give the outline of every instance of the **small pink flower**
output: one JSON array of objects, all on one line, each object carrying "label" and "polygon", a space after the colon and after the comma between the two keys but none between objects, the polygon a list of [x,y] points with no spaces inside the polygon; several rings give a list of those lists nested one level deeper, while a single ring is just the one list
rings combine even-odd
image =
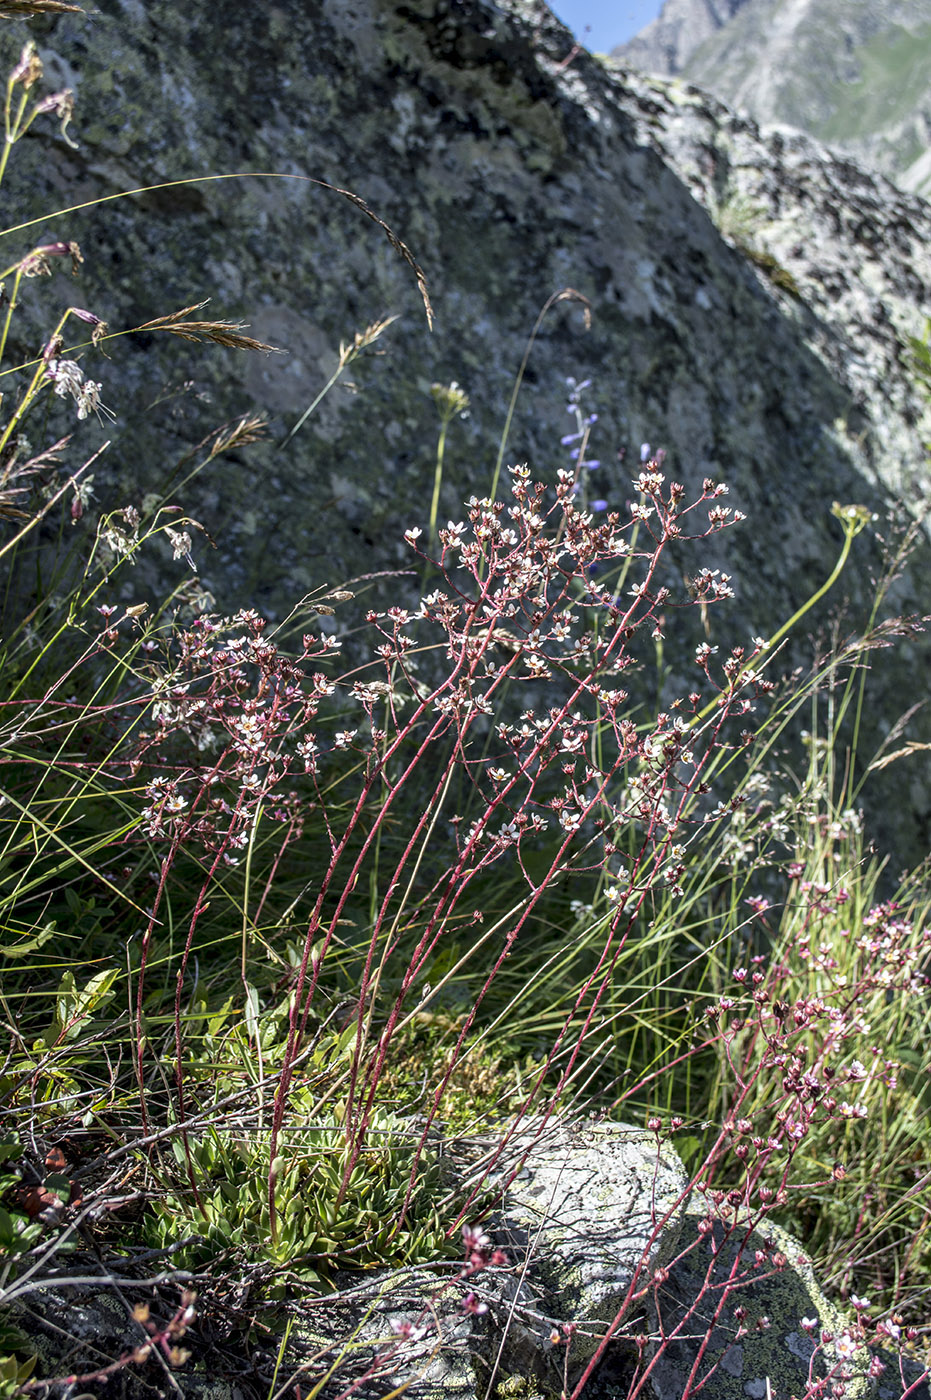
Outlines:
[{"label": "small pink flower", "polygon": [[427,1325],[416,1325],[409,1321],[403,1321],[391,1320],[390,1325],[400,1341],[419,1341],[427,1334]]},{"label": "small pink flower", "polygon": [[485,1251],[490,1247],[491,1241],[489,1236],[477,1226],[464,1225],[462,1231],[464,1248],[467,1255]]}]

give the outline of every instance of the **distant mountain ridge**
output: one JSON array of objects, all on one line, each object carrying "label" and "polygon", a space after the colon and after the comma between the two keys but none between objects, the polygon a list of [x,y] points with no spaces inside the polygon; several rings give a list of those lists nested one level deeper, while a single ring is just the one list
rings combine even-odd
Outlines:
[{"label": "distant mountain ridge", "polygon": [[685,78],[765,124],[792,125],[878,169],[905,188],[931,194],[931,0],[667,0],[659,17],[627,44],[615,49],[611,56],[642,70]]},{"label": "distant mountain ridge", "polygon": [[753,0],[666,0],[660,15],[631,40],[613,50],[612,55],[643,71],[675,76],[681,73],[690,55],[732,19],[738,11]]}]

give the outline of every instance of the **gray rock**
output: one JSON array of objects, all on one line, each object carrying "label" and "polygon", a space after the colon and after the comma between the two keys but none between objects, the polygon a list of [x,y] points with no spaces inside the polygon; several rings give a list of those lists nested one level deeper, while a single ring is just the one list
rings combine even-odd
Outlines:
[{"label": "gray rock", "polygon": [[[787,1400],[789,1396],[814,1398],[818,1378],[843,1381],[848,1400],[900,1400],[902,1375],[912,1400],[929,1400],[927,1372],[886,1354],[887,1370],[875,1381],[868,1376],[872,1356],[863,1345],[847,1358],[855,1325],[827,1300],[801,1247],[774,1224],[707,1224],[689,1194],[688,1177],[672,1150],[647,1133],[619,1124],[551,1123],[513,1137],[489,1178],[505,1196],[489,1231],[494,1246],[507,1248],[510,1264],[468,1272],[454,1263],[407,1268],[373,1277],[341,1276],[336,1294],[300,1296],[292,1285],[287,1306],[293,1322],[282,1352],[266,1307],[264,1345],[244,1348],[235,1333],[218,1348],[209,1340],[216,1323],[207,1291],[199,1318],[183,1340],[193,1358],[178,1369],[160,1368],[154,1356],[111,1371],[90,1388],[102,1400],[174,1393],[196,1400],[253,1400],[285,1385],[331,1397],[347,1391],[375,1400],[402,1387],[411,1400],[553,1400],[578,1383],[590,1364],[585,1400],[621,1400],[634,1392],[661,1400],[680,1400],[686,1391],[713,1400]],[[16,1302],[6,1318],[24,1331],[40,1357],[39,1376],[88,1373],[130,1353],[147,1337],[130,1313],[134,1300],[153,1297],[153,1315],[169,1320],[177,1297],[139,1285],[109,1286],[69,1288],[49,1282]]]},{"label": "gray rock", "polygon": [[[680,1237],[680,1258],[652,1299],[651,1331],[666,1340],[652,1342],[651,1394],[658,1400],[680,1400],[689,1385],[706,1400],[777,1400],[817,1394],[818,1381],[842,1384],[847,1400],[899,1396],[902,1392],[895,1362],[876,1380],[868,1375],[872,1357],[889,1362],[891,1357],[854,1342],[856,1328],[824,1295],[807,1256],[791,1235],[769,1222],[752,1230],[739,1222],[727,1231],[719,1222],[706,1236],[699,1233],[700,1212],[691,1211]],[[929,1400],[927,1373],[917,1364],[905,1363],[906,1384],[914,1383],[913,1400]]]},{"label": "gray rock", "polygon": [[[615,1317],[627,1311],[635,1294],[648,1283],[652,1270],[673,1256],[689,1191],[688,1178],[676,1155],[650,1134],[628,1126],[608,1123],[561,1128],[545,1134],[539,1145],[527,1139],[528,1159],[510,1186],[494,1234],[522,1273],[516,1300],[532,1299],[533,1312],[522,1317],[518,1312],[508,1338],[510,1360],[515,1364],[523,1353],[548,1358],[562,1369],[566,1352],[566,1323],[574,1327],[569,1345],[569,1368],[577,1370],[593,1355]],[[562,1333],[555,1344],[551,1336],[554,1326]]]},{"label": "gray rock", "polygon": [[[356,1383],[361,1395],[381,1395],[400,1383],[415,1400],[439,1400],[445,1396],[469,1400],[477,1396],[482,1374],[488,1374],[491,1334],[485,1316],[463,1311],[463,1300],[472,1289],[448,1270],[400,1270],[362,1283],[345,1275],[344,1289],[335,1296],[310,1299],[298,1309],[300,1316],[289,1341],[283,1374],[306,1386],[316,1383],[331,1367],[333,1395]],[[497,1290],[491,1288],[492,1301],[497,1301]]]},{"label": "gray rock", "polygon": [[[131,1359],[134,1352],[150,1340],[146,1328],[131,1315],[134,1303],[150,1303],[153,1322],[168,1323],[178,1308],[178,1291],[130,1284],[115,1288],[102,1280],[100,1285],[73,1287],[51,1281],[26,1293],[3,1311],[3,1320],[20,1330],[39,1360],[33,1379],[78,1377],[104,1371],[99,1379],[84,1382],[80,1393],[93,1395],[96,1400],[133,1400],[137,1397],[182,1395],[189,1400],[255,1400],[255,1389],[247,1382],[224,1376],[213,1354],[207,1366],[203,1340],[197,1325],[176,1343],[192,1353],[191,1360],[176,1369],[157,1348],[142,1360]],[[243,1357],[234,1367],[242,1376],[251,1369]],[[122,1357],[127,1363],[119,1368],[112,1364]],[[57,1393],[68,1393],[67,1384]]]},{"label": "gray rock", "polygon": [[646,72],[674,76],[681,73],[693,53],[721,30],[750,0],[665,0],[659,15],[632,39],[611,50],[611,56]]},{"label": "gray rock", "polygon": [[[332,372],[339,341],[387,312],[401,317],[352,371],[356,394],[337,389],[283,452],[261,446],[207,463],[175,498],[207,528],[218,549],[196,548],[202,578],[224,612],[248,605],[279,619],[310,589],[369,571],[409,567],[402,531],[425,519],[438,423],[428,387],[455,379],[470,393],[472,414],[449,430],[440,512],[459,520],[466,496],[487,492],[512,381],[541,304],[565,285],[590,298],[592,331],[569,301],[548,315],[531,357],[505,455],[549,479],[565,459],[564,376],[591,377],[599,494],[623,509],[641,441],[669,448],[668,470],[693,493],[706,475],[726,478],[747,525],[670,557],[669,582],[684,599],[682,575],[704,564],[734,575],[738,601],[709,615],[712,641],[721,647],[774,631],[828,576],[841,540],[831,501],[856,502],[924,521],[931,417],[902,345],[931,311],[931,214],[926,206],[797,136],[764,136],[723,107],[680,86],[661,87],[572,51],[571,37],[539,0],[414,0],[402,7],[385,0],[280,0],[260,7],[103,0],[93,20],[65,16],[36,23],[45,59],[76,85],[78,150],[32,138],[16,150],[3,192],[22,217],[171,178],[244,170],[314,175],[357,191],[407,240],[428,277],[438,320],[430,334],[411,271],[353,203],[312,186],[257,177],[141,194],[39,226],[81,242],[87,256],[79,283],[29,284],[10,349],[22,360],[36,351],[54,319],[39,291],[61,306],[75,297],[119,328],[211,296],[211,314],[246,317],[258,337],[284,344],[291,356],[263,359],[152,336],[113,342],[110,362],[92,362],[118,420],[108,466],[98,469],[96,509],[136,502],[170,478],[174,462],[217,421],[259,409],[281,439]],[[902,865],[931,846],[931,782],[916,755],[871,780],[876,838]],[[861,740],[867,759],[911,703],[928,651],[911,639],[873,660]],[[881,550],[861,536],[841,589],[806,620],[804,631],[825,629],[842,594],[858,620],[868,616]],[[152,552],[118,582],[116,602],[136,602],[184,579],[186,564]],[[925,612],[931,592],[931,560],[924,535],[889,604],[902,612]],[[684,610],[664,657],[680,687],[701,625]],[[417,580],[407,575],[380,586],[384,602],[412,602]],[[0,38],[10,62],[25,27],[6,24]],[[748,203],[754,243],[732,237]],[[89,542],[97,517],[92,509],[70,538]],[[51,431],[73,427],[57,400]],[[803,637],[785,663],[811,655]],[[918,720],[906,737],[928,740]]]},{"label": "gray rock", "polygon": [[[429,1271],[395,1273],[347,1299],[317,1300],[310,1322],[298,1327],[298,1347],[334,1354],[342,1338],[354,1332],[353,1351],[346,1361],[356,1379],[378,1364],[414,1397],[433,1400],[443,1395],[484,1396],[491,1384],[502,1386],[502,1395],[519,1395],[514,1379],[522,1377],[541,1395],[559,1392],[565,1373],[578,1375],[631,1295],[645,1286],[652,1270],[674,1254],[689,1184],[676,1155],[640,1130],[617,1124],[571,1125],[553,1122],[511,1139],[488,1184],[506,1194],[489,1230],[492,1243],[507,1252],[511,1266],[458,1279]],[[398,1343],[399,1328],[406,1322],[425,1334]],[[463,1312],[463,1301],[471,1292],[484,1312]]]}]

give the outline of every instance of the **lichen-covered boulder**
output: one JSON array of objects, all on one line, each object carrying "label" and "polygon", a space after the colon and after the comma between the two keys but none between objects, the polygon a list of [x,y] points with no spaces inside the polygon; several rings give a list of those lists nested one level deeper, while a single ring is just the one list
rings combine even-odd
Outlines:
[{"label": "lichen-covered boulder", "polygon": [[493,1236],[507,1251],[519,1270],[515,1312],[508,1336],[508,1355],[515,1363],[523,1352],[530,1363],[547,1357],[555,1371],[562,1371],[568,1347],[570,1369],[576,1370],[593,1355],[615,1318],[626,1311],[633,1296],[648,1284],[652,1271],[673,1256],[689,1192],[688,1176],[674,1152],[651,1134],[624,1124],[557,1125],[556,1131],[542,1130],[541,1140],[526,1139],[527,1158],[508,1189]]},{"label": "lichen-covered boulder", "polygon": [[[487,1184],[504,1197],[488,1228],[485,1253],[503,1249],[508,1263],[477,1271],[402,1271],[346,1296],[315,1301],[294,1337],[301,1351],[336,1357],[343,1337],[352,1333],[342,1371],[357,1380],[373,1369],[411,1387],[407,1393],[419,1400],[439,1400],[443,1396],[484,1396],[492,1384],[502,1398],[558,1395],[566,1373],[578,1375],[631,1295],[648,1284],[651,1270],[673,1256],[688,1193],[688,1179],[676,1155],[647,1132],[619,1124],[551,1122],[535,1124],[510,1139]],[[374,1379],[365,1382],[363,1394],[379,1394]]]},{"label": "lichen-covered boulder", "polygon": [[361,1279],[346,1274],[336,1295],[312,1298],[298,1308],[299,1318],[288,1339],[287,1364],[293,1374],[302,1374],[311,1385],[331,1372],[332,1382],[326,1393],[338,1394],[352,1384],[361,1396],[381,1396],[400,1384],[414,1400],[478,1400],[482,1375],[489,1375],[494,1334],[484,1313],[462,1306],[474,1294],[467,1281],[456,1276],[456,1269],[424,1268],[387,1272],[380,1277]]},{"label": "lichen-covered boulder", "polygon": [[[650,1394],[657,1400],[682,1400],[683,1395],[701,1395],[706,1400],[785,1400],[822,1395],[845,1395],[847,1400],[898,1400],[903,1392],[897,1361],[860,1339],[855,1321],[827,1299],[803,1250],[787,1232],[769,1222],[754,1229],[739,1223],[726,1230],[720,1223],[703,1233],[701,1211],[690,1210],[680,1237],[680,1258],[651,1298]],[[912,1400],[929,1400],[927,1371],[905,1363],[906,1386],[913,1383]]]},{"label": "lichen-covered boulder", "polygon": [[[51,1280],[21,1294],[3,1318],[24,1333],[25,1349],[38,1355],[37,1380],[82,1374],[98,1400],[134,1400],[164,1389],[197,1400],[256,1400],[270,1393],[275,1375],[327,1399],[352,1391],[363,1400],[377,1400],[401,1387],[412,1400],[558,1400],[585,1377],[584,1400],[624,1400],[632,1394],[666,1400],[699,1395],[707,1400],[821,1400],[828,1395],[870,1400],[931,1400],[927,1374],[918,1363],[876,1347],[876,1337],[828,1300],[801,1246],[775,1224],[713,1221],[699,1206],[676,1154],[653,1135],[621,1124],[553,1122],[526,1126],[492,1167],[488,1182],[504,1194],[487,1231],[469,1229],[464,1261],[446,1260],[381,1273],[339,1275],[335,1293],[305,1292],[292,1278],[288,1300],[277,1317],[265,1310],[262,1337],[246,1344],[241,1327],[220,1339],[208,1295],[188,1327],[169,1336],[171,1320],[179,1318],[179,1287],[105,1278],[77,1289]],[[292,1319],[282,1348],[284,1309]],[[158,1333],[165,1344],[146,1345]]]},{"label": "lichen-covered boulder", "polygon": [[[564,378],[592,379],[591,495],[626,511],[641,441],[669,448],[668,471],[692,493],[705,476],[724,477],[748,524],[669,558],[669,581],[685,598],[683,576],[703,565],[733,574],[738,600],[706,619],[717,646],[771,634],[828,576],[841,541],[830,503],[861,501],[879,514],[920,520],[927,506],[928,409],[904,349],[931,310],[931,210],[809,142],[766,136],[681,87],[664,89],[579,51],[542,0],[321,0],[220,7],[207,0],[100,0],[92,16],[59,16],[33,22],[51,83],[75,89],[74,148],[35,129],[17,149],[3,185],[7,208],[38,226],[6,240],[13,256],[34,235],[77,239],[86,255],[80,278],[30,285],[14,320],[9,355],[28,362],[70,301],[126,328],[210,297],[209,315],[246,318],[254,335],[289,352],[269,358],[181,342],[157,330],[108,344],[109,362],[85,356],[117,421],[85,432],[88,450],[107,434],[114,441],[96,470],[96,497],[71,540],[91,535],[99,509],[140,503],[148,491],[166,488],[210,533],[196,553],[202,580],[224,612],[248,605],[279,619],[318,585],[409,566],[401,535],[428,513],[438,425],[430,384],[459,381],[471,399],[470,417],[450,425],[440,496],[441,516],[460,519],[463,498],[488,492],[514,377],[541,306],[568,286],[589,300],[591,329],[577,301],[557,302],[541,324],[511,427],[505,456],[549,480],[567,460]],[[920,750],[871,779],[880,837],[901,864],[931,845],[931,787]],[[910,704],[928,652],[912,639],[874,655],[860,738],[867,759]],[[270,441],[176,470],[178,461],[215,423],[253,411],[270,416]],[[399,318],[350,369],[355,393],[339,385],[294,437],[281,444],[335,369],[340,341],[392,313]],[[303,180],[309,175],[356,192],[407,242],[426,274],[437,319],[430,332],[413,271],[356,203]],[[868,615],[882,550],[861,536],[843,582],[853,626]],[[894,586],[891,608],[924,613],[931,595],[931,558],[925,538]],[[125,603],[183,580],[185,561],[150,555],[118,584]],[[664,660],[680,678],[699,632],[684,610],[667,640]],[[407,576],[365,584],[407,604],[418,582]],[[13,62],[27,26],[8,23],[0,34],[0,59]],[[73,428],[65,403],[55,400],[51,430]],[[754,246],[731,236],[749,207]],[[163,186],[94,207],[88,202],[144,186]],[[827,629],[834,596],[805,625]],[[713,200],[731,210],[719,228],[709,215]],[[811,655],[803,637],[792,660]]]}]

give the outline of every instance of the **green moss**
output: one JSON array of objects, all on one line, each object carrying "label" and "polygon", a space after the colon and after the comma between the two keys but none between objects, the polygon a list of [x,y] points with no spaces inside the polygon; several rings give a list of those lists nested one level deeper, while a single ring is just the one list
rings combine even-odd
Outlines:
[{"label": "green moss", "polygon": [[[445,1128],[452,1133],[473,1129],[477,1123],[492,1122],[507,1114],[539,1075],[540,1065],[528,1058],[507,1064],[500,1053],[482,1041],[463,1048],[444,1093],[442,1117]],[[450,1056],[464,1024],[464,1016],[426,1012],[414,1016],[409,1032],[399,1038],[386,1067],[383,1084],[387,1098],[402,1106],[414,1107],[422,1104],[425,1084],[435,1086],[446,1074]]]},{"label": "green moss", "polygon": [[546,1400],[535,1379],[521,1375],[512,1375],[501,1381],[497,1385],[494,1393],[497,1400]]},{"label": "green moss", "polygon": [[787,269],[771,254],[763,250],[748,246],[744,246],[740,249],[756,267],[760,268],[774,285],[801,299],[802,294],[798,284],[792,273]]}]

